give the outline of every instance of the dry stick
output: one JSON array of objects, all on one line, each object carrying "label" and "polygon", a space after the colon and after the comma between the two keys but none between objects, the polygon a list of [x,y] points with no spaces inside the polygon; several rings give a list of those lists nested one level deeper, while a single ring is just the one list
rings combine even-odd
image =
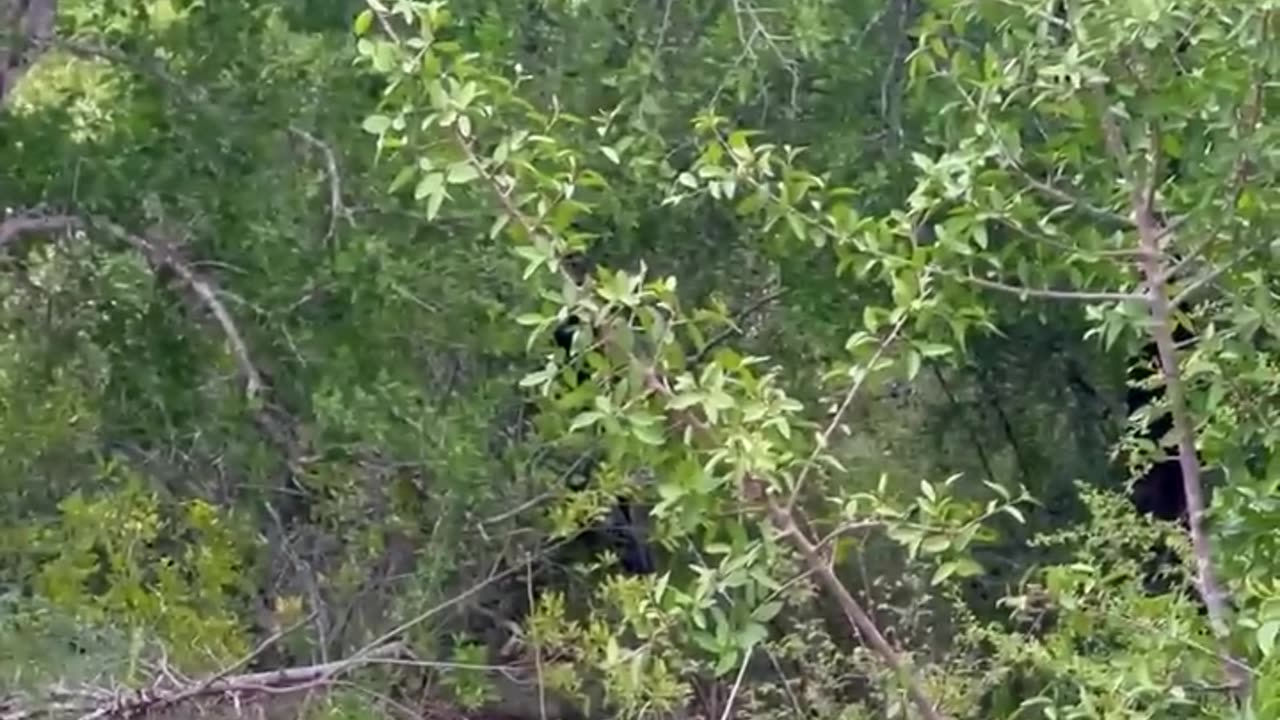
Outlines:
[{"label": "dry stick", "polygon": [[711,351],[735,335],[740,334],[741,330],[737,325],[767,305],[787,294],[787,288],[782,288],[768,293],[749,304],[734,315],[731,326],[727,328],[706,342],[704,346],[690,358],[689,363],[694,366],[699,363],[709,355]]},{"label": "dry stick", "polygon": [[379,662],[403,653],[406,649],[399,643],[385,645],[363,655],[336,661],[314,665],[220,677],[170,691],[146,690],[123,695],[112,693],[93,693],[89,703],[64,703],[34,707],[0,715],[0,720],[26,720],[74,712],[83,720],[104,720],[108,718],[128,718],[156,712],[196,699],[215,696],[278,695],[324,687],[339,675],[362,666]]},{"label": "dry stick", "polygon": [[56,0],[11,0],[0,3],[0,110],[4,105],[27,71],[35,62],[46,40],[53,35],[55,28]]},{"label": "dry stick", "polygon": [[[514,564],[505,570],[494,574],[449,599],[443,601],[386,632],[357,652],[354,657],[360,657],[394,640],[399,636],[440,613],[458,604],[489,586],[511,576],[524,569],[524,564]],[[568,542],[567,540],[560,540],[544,548],[540,554],[551,552]]]},{"label": "dry stick", "polygon": [[325,237],[325,245],[332,244],[336,236],[338,219],[341,215],[350,225],[352,221],[351,211],[343,204],[341,179],[335,153],[329,145],[310,133],[298,127],[291,125],[287,130],[321,152],[324,157],[327,167],[329,179],[330,199],[329,220]]},{"label": "dry stick", "polygon": [[755,648],[754,646],[745,653],[733,686],[732,687],[719,720],[729,720],[732,713],[734,704],[738,693],[741,687],[746,671]]},{"label": "dry stick", "polygon": [[[985,474],[992,484],[998,484],[997,478],[983,442],[977,431],[975,423],[962,422],[966,433],[972,443]],[[963,416],[964,410],[937,362],[929,362],[930,369],[953,409]]]},{"label": "dry stick", "polygon": [[[542,657],[542,639],[535,634],[534,640],[534,647],[536,676],[538,687],[538,704],[540,720],[547,720],[546,689]],[[535,600],[532,581],[533,575],[531,558],[526,558],[526,593],[530,611],[534,611]]]}]

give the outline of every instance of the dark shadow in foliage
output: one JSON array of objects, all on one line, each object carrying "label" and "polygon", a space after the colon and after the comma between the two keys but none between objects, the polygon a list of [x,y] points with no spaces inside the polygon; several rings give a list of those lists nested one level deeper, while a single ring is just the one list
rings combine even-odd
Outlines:
[{"label": "dark shadow in foliage", "polygon": [[[1172,417],[1165,405],[1165,395],[1159,363],[1158,351],[1154,343],[1148,343],[1129,368],[1126,404],[1130,419],[1139,414],[1142,426],[1136,437],[1154,447],[1154,458],[1144,472],[1132,481],[1129,497],[1138,512],[1158,520],[1176,523],[1185,530],[1187,526],[1187,505],[1183,474],[1174,441]],[[1188,583],[1175,550],[1162,542],[1152,548],[1146,563],[1145,587],[1149,593],[1165,593]],[[1189,330],[1179,325],[1175,327],[1174,340],[1180,346],[1193,341],[1194,337]]]},{"label": "dark shadow in foliage", "polygon": [[[580,533],[573,544],[583,545],[593,551],[612,550],[617,556],[622,570],[627,574],[638,575],[653,574],[656,570],[653,549],[647,538],[643,509],[635,505],[629,498],[618,496],[604,519]],[[592,373],[587,369],[582,353],[574,351],[575,339],[582,322],[579,317],[572,315],[554,329],[553,336],[555,343],[564,353],[565,361],[576,370],[572,379],[575,385],[581,385],[592,381]],[[572,471],[566,475],[566,483],[571,491],[580,491],[587,488],[595,474],[599,460],[590,456],[582,459]]]}]

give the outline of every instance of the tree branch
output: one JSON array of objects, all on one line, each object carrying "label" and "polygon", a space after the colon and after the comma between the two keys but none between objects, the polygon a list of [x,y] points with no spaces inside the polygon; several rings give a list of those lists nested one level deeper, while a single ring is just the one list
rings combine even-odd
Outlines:
[{"label": "tree branch", "polygon": [[[1202,471],[1196,445],[1195,429],[1187,407],[1174,336],[1172,314],[1175,306],[1169,300],[1165,269],[1160,258],[1162,230],[1154,212],[1152,195],[1146,188],[1131,182],[1130,202],[1141,249],[1145,250],[1138,265],[1148,284],[1149,332],[1157,347],[1160,369],[1164,379],[1168,406],[1178,447],[1178,457],[1187,509],[1188,531],[1197,568],[1197,586],[1205,606],[1210,624],[1224,654],[1229,660],[1224,662],[1224,672],[1235,683],[1239,697],[1248,697],[1250,680],[1231,653],[1226,640],[1230,631],[1228,623],[1229,610],[1225,590],[1219,585],[1214,568],[1212,540],[1205,525],[1206,503],[1203,490]],[[1103,115],[1104,131],[1113,154],[1125,152],[1118,141],[1120,132],[1109,112]],[[1116,157],[1123,168],[1129,166],[1125,157]]]},{"label": "tree branch", "polygon": [[1056,186],[1040,180],[1029,173],[1018,163],[1011,158],[1005,158],[1025,181],[1037,192],[1051,199],[1058,201],[1071,208],[1076,209],[1098,220],[1128,228],[1133,228],[1132,220],[1119,213],[1096,206],[1077,196]]},{"label": "tree branch", "polygon": [[995,281],[987,280],[970,275],[951,274],[950,276],[982,287],[1021,296],[1024,300],[1029,297],[1058,300],[1066,300],[1090,302],[1129,301],[1145,301],[1145,296],[1135,293],[1093,292],[1030,288],[1011,285]]},{"label": "tree branch", "polygon": [[343,204],[341,179],[335,154],[331,147],[310,133],[295,126],[289,126],[288,131],[322,153],[326,161],[330,192],[329,207],[329,222],[325,237],[325,244],[329,246],[333,242],[336,235],[336,228],[339,216],[343,217],[349,225],[353,223],[352,215],[349,209]]},{"label": "tree branch", "polygon": [[176,255],[169,243],[151,240],[130,232],[108,219],[100,217],[83,218],[75,215],[57,214],[44,215],[27,212],[12,216],[0,223],[0,248],[25,233],[99,229],[141,253],[155,268],[167,268],[173,271],[193,293],[202,305],[213,315],[244,378],[246,395],[254,399],[265,386],[262,375],[251,358],[246,342],[229,312],[219,298],[217,289],[201,277],[186,263]]},{"label": "tree branch", "polygon": [[342,675],[360,667],[393,659],[406,653],[407,649],[402,643],[392,643],[345,659],[327,663],[213,678],[184,686],[146,688],[138,691],[76,693],[72,700],[14,710],[0,715],[0,720],[30,720],[74,714],[82,720],[123,720],[170,710],[199,699],[222,697],[242,702],[246,699],[260,699],[324,687]]},{"label": "tree branch", "polygon": [[[771,497],[767,502],[768,515],[781,536],[801,555],[807,565],[830,595],[834,598],[851,626],[901,680],[912,703],[926,720],[944,720],[945,716],[937,709],[910,665],[889,643],[869,616],[824,560],[814,543],[798,528],[791,513]],[[765,488],[761,487],[756,490],[763,493]]]}]

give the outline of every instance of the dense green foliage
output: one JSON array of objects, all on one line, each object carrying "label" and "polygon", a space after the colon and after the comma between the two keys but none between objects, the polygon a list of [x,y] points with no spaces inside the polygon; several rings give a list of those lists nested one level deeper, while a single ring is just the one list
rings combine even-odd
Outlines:
[{"label": "dense green foliage", "polygon": [[[0,719],[259,706],[272,716],[363,717],[1266,718],[1280,716],[1280,502],[1280,321],[1275,313],[1280,194],[1274,78],[1280,62],[1275,0],[855,0],[753,0],[628,3],[617,0],[64,0],[41,31],[49,0],[0,0],[0,295]],[[616,514],[620,497],[641,513],[658,572],[628,575],[587,529]],[[1191,512],[1181,525],[1140,515],[1127,484],[1175,456]],[[1130,417],[1125,372],[1155,346],[1157,401]],[[581,320],[571,359],[554,346],[553,333],[570,315]],[[565,481],[588,466],[586,490]],[[1157,579],[1150,551],[1166,548]]]}]

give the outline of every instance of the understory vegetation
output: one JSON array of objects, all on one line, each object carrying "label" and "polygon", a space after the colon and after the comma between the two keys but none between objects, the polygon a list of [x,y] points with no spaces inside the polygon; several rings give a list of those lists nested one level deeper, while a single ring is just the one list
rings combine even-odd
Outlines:
[{"label": "understory vegetation", "polygon": [[1278,0],[0,0],[0,720],[224,717],[422,720],[1280,718],[1280,230],[1280,37]]}]

